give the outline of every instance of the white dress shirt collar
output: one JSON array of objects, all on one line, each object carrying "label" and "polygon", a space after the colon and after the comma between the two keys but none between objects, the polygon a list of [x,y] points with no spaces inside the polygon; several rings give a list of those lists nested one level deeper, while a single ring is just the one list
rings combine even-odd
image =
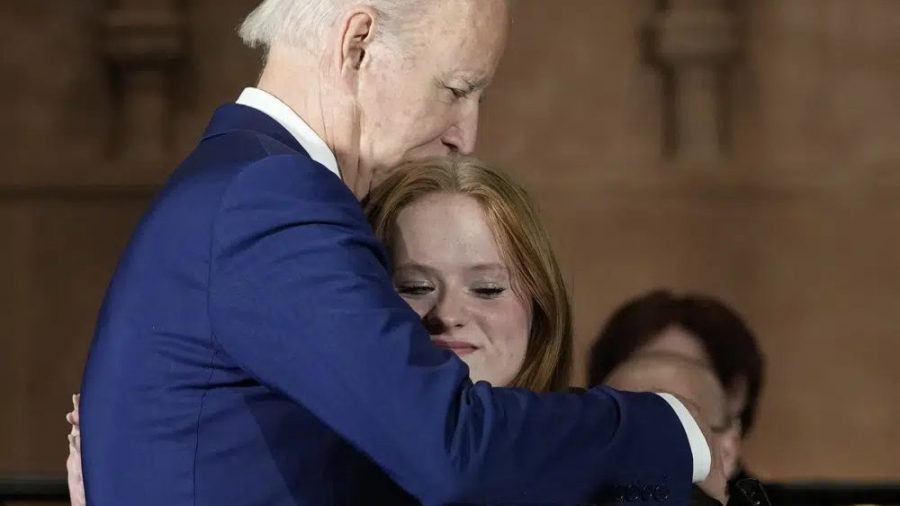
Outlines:
[{"label": "white dress shirt collar", "polygon": [[287,130],[307,152],[313,160],[323,165],[340,178],[340,173],[335,155],[321,137],[295,112],[286,104],[271,94],[258,88],[249,87],[243,90],[236,103],[256,109],[269,116]]}]

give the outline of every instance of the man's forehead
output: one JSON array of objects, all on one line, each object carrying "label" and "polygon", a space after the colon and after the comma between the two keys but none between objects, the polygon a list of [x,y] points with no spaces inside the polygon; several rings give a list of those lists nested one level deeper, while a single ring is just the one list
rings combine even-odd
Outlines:
[{"label": "man's forehead", "polygon": [[449,42],[445,45],[440,42],[435,42],[432,54],[436,57],[434,61],[442,68],[440,70],[455,77],[468,80],[474,84],[485,84],[489,82],[494,73],[499,62],[503,47],[495,41],[482,45],[478,45],[471,41],[465,43],[461,46],[455,46]]},{"label": "man's forehead", "polygon": [[469,15],[457,11],[440,15],[436,32],[431,32],[433,36],[422,41],[445,73],[452,73],[453,77],[464,78],[473,84],[482,87],[486,86],[492,77],[505,45],[506,24],[503,16],[489,16],[483,15],[492,9],[483,9],[486,4],[483,0],[475,2]]}]

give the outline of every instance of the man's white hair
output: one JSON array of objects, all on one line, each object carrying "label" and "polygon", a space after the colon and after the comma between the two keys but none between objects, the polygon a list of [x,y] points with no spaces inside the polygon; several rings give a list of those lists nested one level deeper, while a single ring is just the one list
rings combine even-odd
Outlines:
[{"label": "man's white hair", "polygon": [[321,48],[324,43],[325,31],[335,23],[345,8],[354,5],[366,5],[375,10],[379,15],[381,33],[394,37],[404,24],[420,12],[424,4],[432,0],[265,0],[244,20],[238,32],[244,43],[252,47],[270,48],[275,42],[281,42],[315,51]]}]

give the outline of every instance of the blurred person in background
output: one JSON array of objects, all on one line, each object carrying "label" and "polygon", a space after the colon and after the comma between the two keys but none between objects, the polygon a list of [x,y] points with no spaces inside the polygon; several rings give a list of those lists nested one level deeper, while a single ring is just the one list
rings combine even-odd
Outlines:
[{"label": "blurred person in background", "polygon": [[[598,335],[588,358],[588,380],[590,385],[604,384],[618,367],[636,355],[661,353],[679,356],[707,367],[714,372],[725,394],[729,416],[728,431],[740,437],[726,438],[733,447],[725,453],[733,452],[736,460],[728,473],[732,483],[749,476],[739,461],[741,441],[753,428],[764,378],[765,360],[753,332],[738,313],[720,300],[701,294],[687,294],[680,296],[664,290],[656,290],[629,301],[615,310]],[[674,382],[671,388],[683,388]]]},{"label": "blurred person in background", "polygon": [[640,392],[668,390],[693,403],[704,418],[710,421],[712,432],[717,439],[716,444],[721,448],[722,462],[727,475],[732,476],[737,471],[740,436],[739,431],[731,430],[737,420],[730,414],[726,394],[715,372],[705,363],[672,352],[645,352],[631,355],[628,359],[616,366],[606,379],[605,384],[621,391]]},{"label": "blurred person in background", "polygon": [[[726,394],[715,372],[706,364],[685,356],[668,352],[650,352],[634,354],[615,368],[606,378],[606,385],[623,391],[640,392],[667,390],[694,404],[703,417],[710,421],[715,444],[719,448],[723,466],[727,475],[734,475],[737,470],[741,434],[732,428],[738,421],[730,413]],[[741,479],[740,483],[731,488],[728,506],[770,506],[771,488],[765,491],[756,479]],[[637,487],[620,489],[620,498],[630,502],[653,494],[649,491]],[[695,488],[692,504],[696,506],[714,506],[720,504],[700,488]]]}]

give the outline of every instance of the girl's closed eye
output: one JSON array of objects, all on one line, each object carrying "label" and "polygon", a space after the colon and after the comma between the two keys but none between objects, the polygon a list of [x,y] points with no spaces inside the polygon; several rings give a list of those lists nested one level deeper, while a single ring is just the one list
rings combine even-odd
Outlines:
[{"label": "girl's closed eye", "polygon": [[498,297],[503,294],[506,290],[505,286],[495,285],[487,285],[483,286],[479,286],[472,289],[473,292],[478,296],[484,298],[494,298]]},{"label": "girl's closed eye", "polygon": [[423,282],[404,282],[396,284],[396,290],[399,294],[407,296],[421,296],[429,294],[434,291],[434,287],[427,283]]}]

